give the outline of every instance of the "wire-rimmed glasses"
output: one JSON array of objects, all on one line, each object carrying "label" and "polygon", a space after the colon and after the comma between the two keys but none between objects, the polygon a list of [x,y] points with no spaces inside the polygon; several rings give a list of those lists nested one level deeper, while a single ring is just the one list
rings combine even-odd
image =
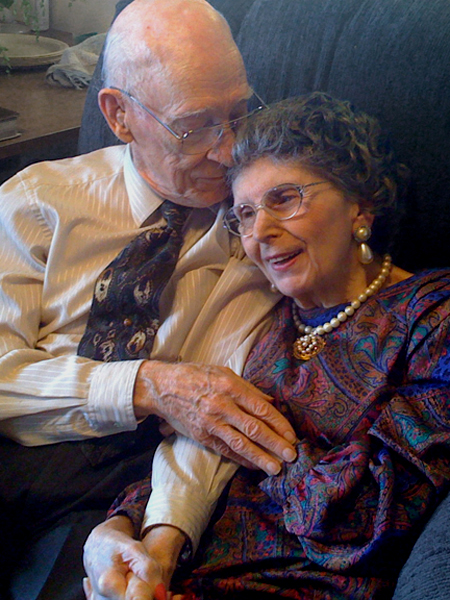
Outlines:
[{"label": "wire-rimmed glasses", "polygon": [[325,180],[304,185],[289,183],[282,184],[267,191],[263,196],[260,204],[256,205],[252,204],[239,204],[232,207],[224,214],[224,225],[230,233],[242,237],[246,237],[252,234],[258,211],[262,209],[266,211],[272,217],[280,221],[288,220],[297,214],[302,204],[307,188],[325,183]]},{"label": "wire-rimmed glasses", "polygon": [[111,88],[120,92],[129,98],[148,114],[152,117],[180,142],[182,153],[189,155],[202,154],[215,147],[223,135],[226,129],[230,129],[235,135],[239,128],[249,116],[268,107],[261,98],[254,92],[248,102],[249,107],[254,104],[253,97],[257,102],[257,106],[244,115],[232,120],[214,125],[189,130],[182,133],[178,133],[160,119],[151,109],[146,106],[130,93],[118,87],[111,86]]}]

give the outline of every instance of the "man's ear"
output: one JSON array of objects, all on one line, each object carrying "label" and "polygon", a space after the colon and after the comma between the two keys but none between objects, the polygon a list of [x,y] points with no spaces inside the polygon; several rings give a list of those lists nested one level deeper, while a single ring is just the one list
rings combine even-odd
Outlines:
[{"label": "man's ear", "polygon": [[104,116],[110,128],[117,138],[126,144],[134,140],[131,132],[127,125],[126,110],[123,101],[121,91],[109,88],[102,88],[98,95],[98,102],[100,109]]}]

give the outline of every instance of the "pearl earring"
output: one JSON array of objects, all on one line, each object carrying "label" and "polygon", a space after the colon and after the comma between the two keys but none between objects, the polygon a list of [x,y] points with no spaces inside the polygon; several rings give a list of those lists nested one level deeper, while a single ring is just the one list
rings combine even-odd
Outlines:
[{"label": "pearl earring", "polygon": [[278,293],[279,290],[278,289],[272,282],[270,285],[270,291],[273,293]]},{"label": "pearl earring", "polygon": [[366,243],[371,236],[371,231],[370,227],[366,225],[361,225],[363,226],[358,227],[353,234],[355,241],[359,244],[358,251],[358,255],[359,261],[363,264],[369,264],[373,261],[374,257],[373,253],[371,249],[367,243]]}]

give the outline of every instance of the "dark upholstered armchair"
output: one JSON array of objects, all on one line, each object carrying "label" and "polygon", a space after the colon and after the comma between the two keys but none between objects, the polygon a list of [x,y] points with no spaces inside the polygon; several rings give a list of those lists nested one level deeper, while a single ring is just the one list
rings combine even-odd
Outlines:
[{"label": "dark upholstered armchair", "polygon": [[[412,271],[425,267],[450,266],[450,0],[212,0],[212,4],[227,17],[243,56],[252,86],[268,103],[287,97],[320,90],[351,101],[358,107],[377,116],[391,134],[400,159],[412,169],[412,182],[403,222],[395,243],[393,254],[397,265]],[[400,577],[394,600],[450,599],[450,497],[440,505],[425,529]],[[88,94],[80,139],[80,153],[116,142],[104,124],[96,103],[96,92],[101,82],[100,61]],[[121,10],[130,0],[120,0],[117,9]]]}]

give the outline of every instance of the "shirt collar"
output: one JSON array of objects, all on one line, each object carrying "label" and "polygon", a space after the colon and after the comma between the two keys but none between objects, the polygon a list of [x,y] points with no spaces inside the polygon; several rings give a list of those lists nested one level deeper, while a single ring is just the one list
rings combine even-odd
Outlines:
[{"label": "shirt collar", "polygon": [[129,145],[128,144],[125,151],[124,166],[124,176],[125,184],[130,204],[131,211],[136,224],[139,228],[147,218],[154,213],[164,200],[156,193],[139,173],[133,163]]}]

